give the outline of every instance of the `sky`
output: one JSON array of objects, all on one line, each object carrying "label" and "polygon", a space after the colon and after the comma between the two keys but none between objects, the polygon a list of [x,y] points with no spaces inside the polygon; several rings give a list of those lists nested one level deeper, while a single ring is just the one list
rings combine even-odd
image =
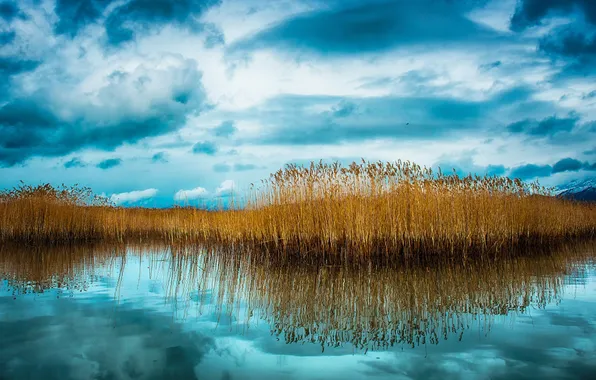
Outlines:
[{"label": "sky", "polygon": [[510,176],[551,186],[596,175],[596,2],[591,0],[208,0],[0,0],[0,189],[25,183],[81,184],[111,198],[116,204],[164,207],[177,203],[198,204],[242,192],[288,163],[306,164],[311,161],[406,160],[455,172]]}]

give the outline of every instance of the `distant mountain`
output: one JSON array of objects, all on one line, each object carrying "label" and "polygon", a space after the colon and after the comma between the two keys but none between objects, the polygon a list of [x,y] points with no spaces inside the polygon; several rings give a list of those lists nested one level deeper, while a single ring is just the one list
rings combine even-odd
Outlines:
[{"label": "distant mountain", "polygon": [[563,185],[558,186],[556,189],[556,195],[563,198],[584,201],[596,201],[596,178],[588,178],[590,179],[579,180],[575,180]]}]

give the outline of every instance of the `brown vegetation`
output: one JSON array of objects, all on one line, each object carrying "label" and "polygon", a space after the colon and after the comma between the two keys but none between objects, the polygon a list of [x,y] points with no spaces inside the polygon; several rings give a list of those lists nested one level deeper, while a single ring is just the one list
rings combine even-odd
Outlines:
[{"label": "brown vegetation", "polygon": [[22,186],[0,195],[0,241],[65,242],[103,240],[158,239],[169,242],[195,242],[255,247],[269,254],[290,257],[320,257],[353,260],[376,256],[388,259],[442,256],[457,257],[496,255],[527,247],[560,243],[571,239],[596,236],[596,206],[557,199],[540,186],[506,178],[444,175],[405,161],[393,163],[365,163],[342,167],[338,164],[313,164],[309,167],[289,166],[273,174],[247,196],[242,209],[211,211],[189,208],[154,209],[113,207],[86,189],[55,189],[48,185],[37,187]]}]

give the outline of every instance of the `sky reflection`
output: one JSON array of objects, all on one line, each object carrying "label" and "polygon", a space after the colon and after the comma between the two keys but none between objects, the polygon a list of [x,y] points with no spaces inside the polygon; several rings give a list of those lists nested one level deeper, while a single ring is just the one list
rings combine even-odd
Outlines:
[{"label": "sky reflection", "polygon": [[[163,378],[196,379],[331,378],[422,379],[587,378],[596,371],[596,273],[588,255],[554,255],[469,268],[392,270],[380,268],[354,271],[344,268],[302,269],[258,263],[245,257],[210,258],[206,255],[191,255],[160,248],[151,250],[135,249],[80,250],[57,254],[53,252],[0,252],[0,331],[0,379],[158,379]],[[437,332],[437,344],[431,343],[433,331]],[[394,343],[382,345],[394,336]],[[367,345],[362,346],[363,337],[368,337]]]}]

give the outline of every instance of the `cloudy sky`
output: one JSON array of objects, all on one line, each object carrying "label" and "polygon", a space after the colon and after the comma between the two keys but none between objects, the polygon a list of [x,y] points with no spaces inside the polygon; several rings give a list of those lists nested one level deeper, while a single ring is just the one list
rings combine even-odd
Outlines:
[{"label": "cloudy sky", "polygon": [[596,2],[591,0],[207,0],[0,0],[0,188],[12,187],[22,179],[29,183],[79,183],[112,197],[117,203],[163,206],[182,201],[199,201],[227,195],[232,188],[243,189],[289,162],[304,163],[320,159],[350,162],[361,157],[371,160],[412,160],[419,164],[482,174],[508,175],[552,185],[596,175]]}]

